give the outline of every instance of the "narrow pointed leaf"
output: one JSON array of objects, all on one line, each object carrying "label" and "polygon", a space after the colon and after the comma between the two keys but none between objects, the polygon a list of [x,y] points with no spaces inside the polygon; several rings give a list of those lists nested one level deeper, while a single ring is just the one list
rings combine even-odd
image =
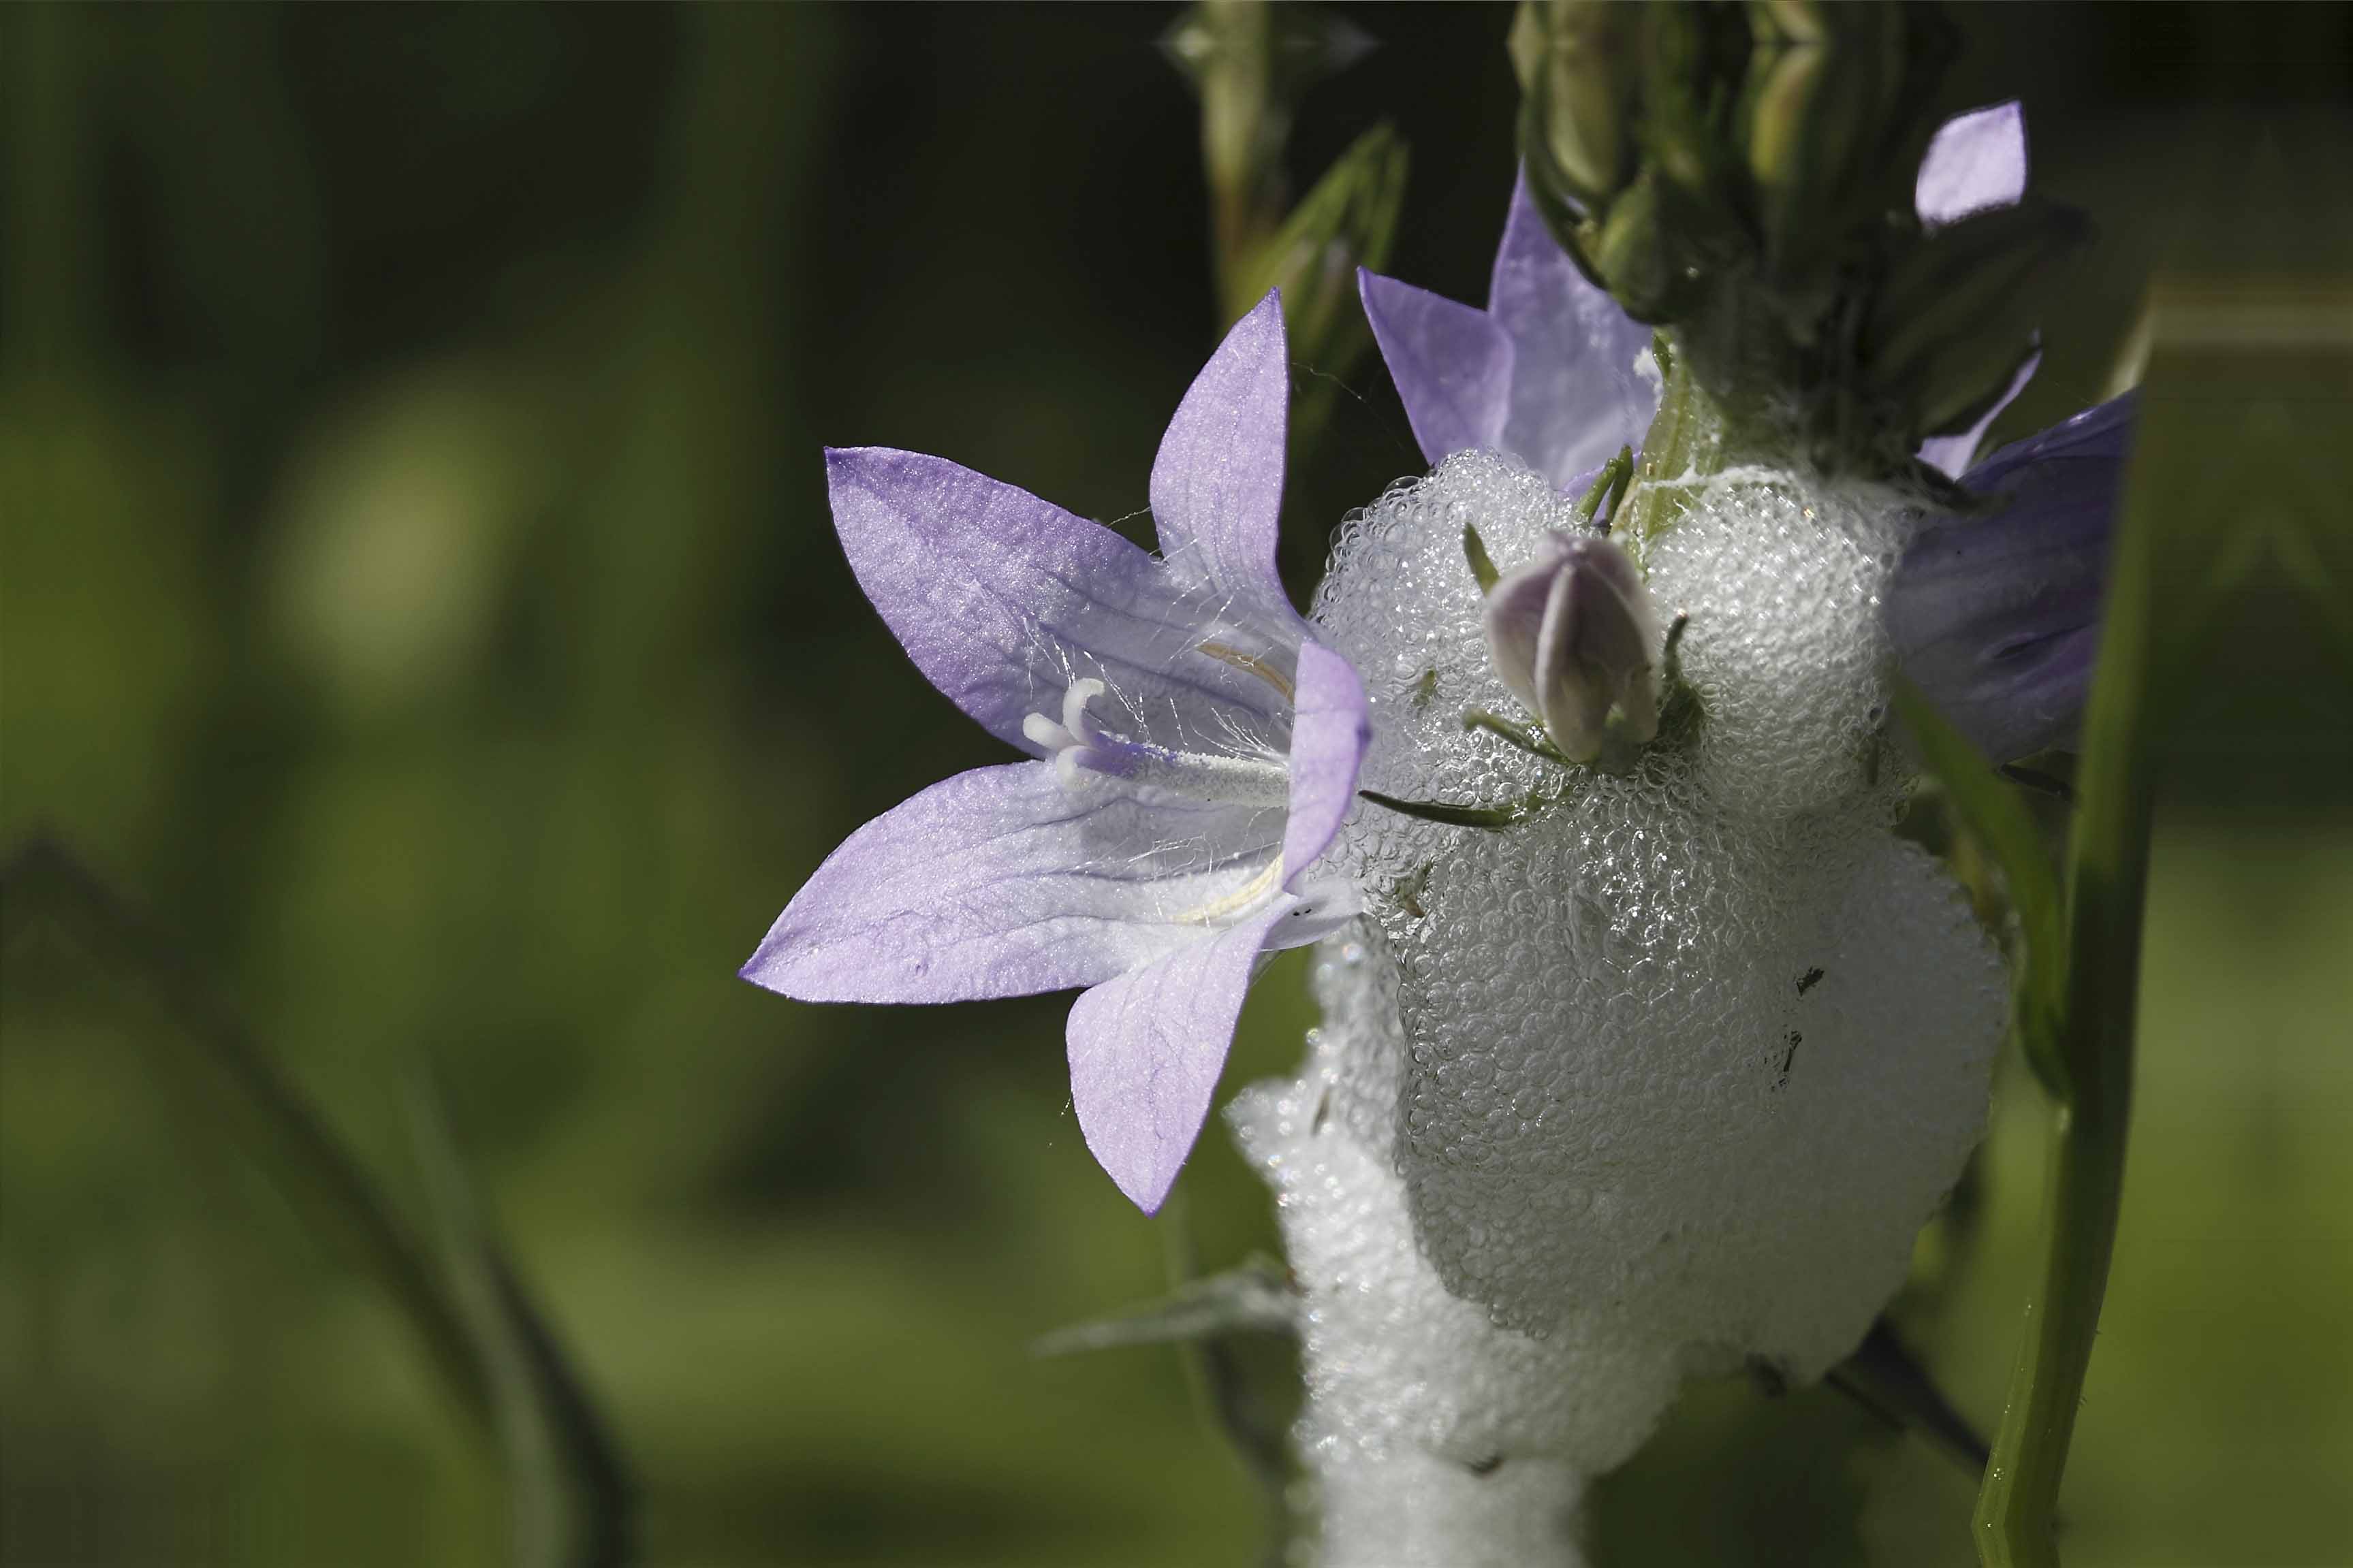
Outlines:
[{"label": "narrow pointed leaf", "polygon": [[1254,1258],[1232,1270],[1184,1281],[1165,1297],[1104,1318],[1063,1328],[1041,1336],[1032,1347],[1039,1356],[1055,1356],[1134,1345],[1191,1342],[1241,1332],[1292,1334],[1297,1331],[1298,1296],[1282,1266],[1268,1258]]},{"label": "narrow pointed leaf", "polygon": [[2064,1093],[2064,1070],[2059,1057],[2058,1034],[2065,964],[2063,908],[2054,860],[2017,789],[1911,683],[1898,680],[1894,690],[1896,710],[1920,750],[1928,772],[1943,787],[1960,822],[2000,867],[2010,902],[2019,918],[2021,940],[2014,979],[2015,1023],[2025,1055],[2039,1078],[2053,1093]]},{"label": "narrow pointed leaf", "polygon": [[1295,358],[1335,376],[1343,374],[1365,344],[1363,321],[1353,298],[1359,268],[1377,273],[1386,264],[1402,206],[1409,166],[1408,149],[1393,126],[1384,121],[1367,130],[1330,166],[1274,233],[1254,252],[1234,285],[1240,296],[1253,299],[1270,289],[1281,289]]}]

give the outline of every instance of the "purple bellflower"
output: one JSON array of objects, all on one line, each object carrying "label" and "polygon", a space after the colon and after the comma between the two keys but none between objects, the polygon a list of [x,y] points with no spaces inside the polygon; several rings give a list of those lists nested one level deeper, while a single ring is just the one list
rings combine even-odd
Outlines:
[{"label": "purple bellflower", "polygon": [[2138,397],[2129,392],[2027,439],[2001,447],[1962,477],[1965,489],[2001,500],[2002,510],[1991,516],[1949,515],[1933,518],[1915,534],[1890,585],[1883,613],[1899,665],[1982,752],[1997,760],[2014,759],[2071,742],[2093,670],[2110,535]]},{"label": "purple bellflower", "polygon": [[828,451],[828,490],[837,529],[859,584],[923,675],[972,718],[1033,760],[970,771],[927,789],[851,834],[791,900],[742,973],[757,984],[805,1001],[944,1002],[1082,987],[1066,1029],[1075,1110],[1088,1146],[1124,1193],[1148,1213],[1164,1199],[1204,1122],[1249,982],[1265,953],[1314,940],[1355,910],[1349,891],[1311,878],[1351,805],[1370,728],[1361,680],[1289,605],[1274,568],[1290,372],[1279,300],[1271,293],[1235,326],[1187,393],[1163,437],[1148,482],[1160,555],[1024,492],[937,458],[879,447]]},{"label": "purple bellflower", "polygon": [[[2114,400],[1967,468],[1986,430],[2035,373],[2032,356],[1971,430],[1925,440],[1918,458],[1976,494],[2007,498],[1999,510],[1925,529],[1899,566],[1889,591],[1889,619],[1905,672],[1988,753],[2005,761],[2067,740],[2088,688],[2105,554],[2131,425],[2132,399]],[[1574,494],[1620,446],[1640,446],[1657,410],[1662,387],[1645,354],[1651,334],[1580,272],[1541,220],[1523,175],[1516,184],[1493,273],[1488,309],[1480,310],[1384,276],[1359,271],[1362,303],[1425,458],[1433,464],[1459,449],[1501,450],[1545,474],[1558,489]],[[1930,229],[2021,199],[2028,170],[2022,111],[2014,101],[1958,115],[1933,137],[1915,180],[1915,212]]]}]

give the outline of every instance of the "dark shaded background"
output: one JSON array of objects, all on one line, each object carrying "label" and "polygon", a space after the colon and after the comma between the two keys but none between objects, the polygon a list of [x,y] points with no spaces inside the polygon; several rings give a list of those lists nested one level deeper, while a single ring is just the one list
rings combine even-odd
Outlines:
[{"label": "dark shaded background", "polygon": [[[1157,433],[1215,335],[1195,104],[1154,45],[1170,8],[22,8],[0,14],[5,144],[0,401],[0,846],[47,825],[175,934],[405,1206],[422,1202],[403,1104],[429,1078],[528,1279],[605,1407],[638,1482],[644,1555],[661,1563],[1195,1564],[1251,1561],[1260,1509],[1165,1351],[1034,1362],[1032,1336],[1158,1291],[1172,1230],[1214,1266],[1272,1243],[1265,1198],[1213,1132],[1172,1221],[1140,1220],[1092,1165],[1069,1113],[1058,997],[928,1011],[806,1008],[735,983],[732,971],[822,854],[867,816],[999,750],[920,681],[856,591],[825,518],[818,447],[876,442],[942,454],[1108,521],[1136,517]],[[10,909],[0,1086],[0,1559],[24,1564],[494,1563],[505,1550],[495,1454],[470,1433],[344,1245],[248,1155],[244,1121],[165,1010],[20,907]],[[2352,1223],[2353,984],[2352,711],[2299,610],[2255,584],[2230,609],[2287,676],[2180,695],[2203,716],[2168,759],[2147,968],[2146,1070],[2125,1236],[2069,1491],[2072,1564],[2353,1562]],[[2098,221],[2037,381],[1997,433],[2023,434],[2105,395],[2158,260],[2311,274],[2336,266],[2353,206],[2294,128],[2337,121],[2344,11],[2039,6],[1965,11],[1949,107],[2025,96],[2038,181]],[[1707,1386],[1594,1507],[1607,1563],[1967,1562],[1968,1481],[1828,1395]],[[1305,100],[1292,150],[1302,184],[1377,117],[1397,121],[1415,162],[1393,272],[1477,300],[1513,174],[1506,8],[1348,10],[1382,47]],[[1928,1232],[1903,1320],[1977,1421],[1997,1415],[2033,1228],[2038,1111],[2011,1083],[1968,1201]],[[1288,523],[1313,539],[1419,462],[1377,365],[1355,364],[1324,433],[1295,458]],[[2200,201],[2258,110],[2288,128],[2286,248],[2256,256]],[[1284,1068],[1309,1018],[1293,959],[1257,990],[1229,1085]]]}]

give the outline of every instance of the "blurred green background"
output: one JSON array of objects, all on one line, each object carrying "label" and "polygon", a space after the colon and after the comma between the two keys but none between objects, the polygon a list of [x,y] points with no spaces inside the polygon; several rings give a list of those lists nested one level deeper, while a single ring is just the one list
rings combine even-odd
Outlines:
[{"label": "blurred green background", "polygon": [[[940,453],[1105,521],[1134,518],[1159,429],[1216,334],[1196,104],[1155,45],[1172,8],[246,7],[0,12],[0,849],[51,827],[208,973],[419,1230],[429,1211],[406,1107],[427,1079],[524,1279],[602,1408],[633,1478],[641,1556],[658,1564],[1218,1564],[1256,1560],[1263,1510],[1166,1350],[1037,1361],[1034,1336],[1159,1292],[1172,1241],[1217,1267],[1273,1242],[1265,1197],[1214,1131],[1168,1218],[1140,1219],[1092,1165],[1069,1112],[1058,997],[926,1011],[806,1007],[746,987],[733,973],[803,877],[860,820],[998,748],[922,683],[855,590],[825,515],[819,445],[878,443]],[[334,1224],[253,1155],[253,1129],[170,1008],[10,889],[0,1039],[0,1560],[11,1564],[491,1564],[509,1551],[498,1466]],[[2353,707],[2320,623],[2258,574],[2225,608],[2243,656],[2180,702],[2151,894],[2142,1090],[2116,1273],[2068,1486],[2071,1564],[2353,1563]],[[2260,111],[2337,128],[2345,12],[1964,8],[1951,107],[2025,95],[2038,181],[2099,223],[2011,436],[2105,396],[2161,260],[2308,275],[2339,265],[2348,200],[2293,138],[2274,153],[2306,204],[2278,254],[2251,254],[2183,194]],[[1831,1395],[1696,1388],[1666,1433],[1594,1500],[1604,1563],[1967,1563],[1968,1479]],[[1378,47],[1305,98],[1289,154],[1301,185],[1377,118],[1397,121],[1414,160],[1391,271],[1477,300],[1513,174],[1504,7],[1345,7]],[[1899,1319],[1980,1426],[1997,1415],[2034,1237],[2040,1108],[2011,1072],[1982,1169],[1924,1244]],[[1354,363],[1312,448],[1296,452],[1288,521],[1314,538],[1418,463],[1378,366]],[[1255,992],[1228,1088],[1286,1068],[1310,1016],[1295,957]]]}]

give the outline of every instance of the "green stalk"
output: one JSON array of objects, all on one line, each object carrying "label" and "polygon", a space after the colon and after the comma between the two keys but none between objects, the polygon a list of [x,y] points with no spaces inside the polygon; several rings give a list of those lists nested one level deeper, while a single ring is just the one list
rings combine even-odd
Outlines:
[{"label": "green stalk", "polygon": [[1654,333],[1653,347],[1662,375],[1661,407],[1646,432],[1639,457],[1633,459],[1630,487],[1612,513],[1611,536],[1633,552],[1639,563],[1646,556],[1648,546],[1679,518],[1700,481],[1725,467],[1723,416],[1667,332]]},{"label": "green stalk", "polygon": [[2109,1078],[2115,1086],[2096,1108],[2061,1104],[2054,1115],[2045,1217],[2046,1251],[2041,1283],[2028,1305],[2030,1336],[2013,1372],[2005,1410],[1982,1484],[1975,1518],[1980,1560],[1989,1568],[2058,1568],[2055,1529],[2057,1500],[2105,1293],[2121,1199],[2129,1056]]},{"label": "green stalk", "polygon": [[105,965],[147,994],[188,1036],[227,1089],[233,1104],[249,1115],[256,1151],[292,1199],[349,1252],[395,1304],[457,1405],[483,1432],[492,1428],[494,1398],[491,1379],[466,1324],[420,1246],[377,1184],[191,961],[161,928],[125,900],[59,841],[37,832],[0,866],[0,885],[9,922],[51,920]]},{"label": "green stalk", "polygon": [[503,1445],[516,1530],[514,1561],[524,1568],[617,1568],[631,1559],[630,1488],[624,1465],[587,1392],[485,1222],[433,1095],[420,1091],[412,1106],[419,1152],[442,1223],[446,1269],[436,1263],[370,1172],[170,936],[58,841],[37,834],[0,867],[0,903],[9,924],[50,920],[132,984],[147,991],[218,1074],[257,1154],[292,1202],[352,1252],[414,1331],[428,1360],[473,1427]]},{"label": "green stalk", "polygon": [[1285,207],[1280,159],[1289,125],[1276,92],[1271,48],[1272,24],[1267,0],[1199,0],[1169,34],[1169,50],[1192,77],[1200,96],[1203,158],[1210,195],[1213,271],[1219,297],[1221,324],[1234,321],[1256,301],[1243,297],[1260,248],[1281,223]]},{"label": "green stalk", "polygon": [[[2130,1101],[2136,1009],[2152,805],[2147,705],[2159,535],[2180,495],[2149,472],[2164,458],[2136,464],[2115,542],[2094,682],[2087,711],[2066,887],[2066,960],[2056,1055],[2059,1076],[2046,1195],[2045,1250],[2039,1284],[2028,1305],[2028,1335],[2014,1373],[1974,1517],[1978,1552],[1988,1568],[2057,1568],[2056,1504],[2103,1304],[2121,1202]],[[2165,454],[2153,405],[2139,442],[2143,454]]]}]

